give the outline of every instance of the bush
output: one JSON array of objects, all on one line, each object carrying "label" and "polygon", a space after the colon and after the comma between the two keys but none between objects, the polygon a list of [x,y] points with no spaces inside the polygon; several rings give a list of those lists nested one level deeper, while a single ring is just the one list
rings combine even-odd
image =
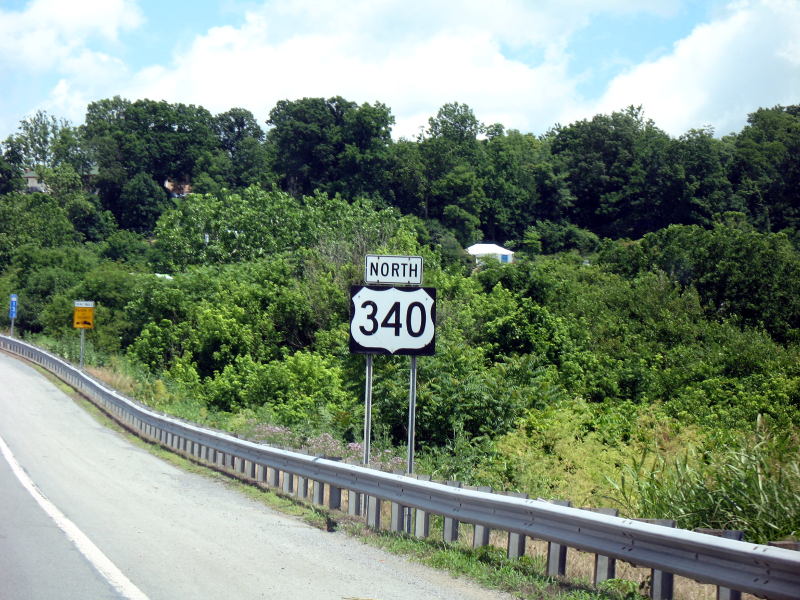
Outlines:
[{"label": "bush", "polygon": [[800,453],[797,435],[784,433],[768,426],[759,418],[755,433],[712,440],[707,449],[688,451],[676,458],[645,454],[627,466],[615,485],[614,499],[629,516],[643,518],[672,518],[683,528],[706,528],[743,530],[748,541],[761,543],[800,535]]}]

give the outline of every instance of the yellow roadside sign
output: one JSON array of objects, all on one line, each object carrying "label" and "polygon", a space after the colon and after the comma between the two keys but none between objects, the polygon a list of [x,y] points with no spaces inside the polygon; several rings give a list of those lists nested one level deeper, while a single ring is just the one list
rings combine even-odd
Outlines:
[{"label": "yellow roadside sign", "polygon": [[75,301],[74,303],[73,324],[74,328],[85,329],[92,329],[94,325],[94,301]]}]

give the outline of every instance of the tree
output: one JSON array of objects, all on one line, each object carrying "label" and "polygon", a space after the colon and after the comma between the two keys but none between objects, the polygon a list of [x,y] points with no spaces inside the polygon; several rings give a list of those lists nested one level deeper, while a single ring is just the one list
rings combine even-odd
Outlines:
[{"label": "tree", "polygon": [[73,245],[80,237],[68,217],[66,210],[51,196],[41,193],[26,194],[19,192],[12,192],[0,198],[0,272],[9,266],[16,251],[29,244],[42,248],[53,248]]},{"label": "tree", "polygon": [[602,261],[618,271],[633,277],[644,271],[659,269],[681,285],[695,288],[709,316],[716,318],[733,319],[746,326],[762,327],[775,339],[782,343],[796,339],[800,324],[800,256],[785,234],[760,233],[746,223],[744,227],[719,223],[711,231],[695,226],[673,226],[644,236],[639,243],[606,248],[602,254]]},{"label": "tree", "polygon": [[553,154],[563,160],[568,172],[567,181],[575,200],[568,215],[571,221],[600,235],[637,237],[646,232],[656,230],[670,223],[670,213],[675,213],[674,202],[685,197],[682,188],[682,171],[671,155],[671,141],[668,135],[656,127],[651,120],[645,119],[640,108],[629,107],[626,111],[596,116],[590,121],[583,120],[564,127],[558,127],[551,133]]},{"label": "tree", "polygon": [[[84,135],[98,161],[97,185],[104,207],[110,210],[120,223],[130,223],[130,227],[139,230],[152,226],[164,206],[160,195],[145,189],[142,174],[147,174],[160,187],[170,180],[180,184],[188,183],[196,172],[198,161],[217,149],[218,143],[211,114],[202,107],[147,100],[129,101],[116,97],[92,103],[88,106]],[[134,190],[128,189],[126,198],[122,200],[124,189],[134,178],[138,178],[136,192],[140,197],[136,205],[139,215],[131,215],[131,194]],[[153,201],[151,205],[144,206],[144,201]]]},{"label": "tree", "polygon": [[282,100],[271,110],[268,122],[272,127],[267,136],[274,162],[273,166],[282,188],[294,195],[309,195],[318,190],[333,194],[339,192],[349,198],[383,192],[391,135],[391,129],[394,119],[387,107],[380,103],[358,105],[339,96],[331,98],[304,98],[296,101]]},{"label": "tree", "polygon": [[136,232],[141,233],[152,231],[158,218],[168,205],[166,190],[160,185],[147,173],[141,172],[136,174],[124,184],[116,206],[114,212],[120,227]]},{"label": "tree", "polygon": [[214,127],[219,140],[220,149],[228,162],[225,180],[226,187],[233,189],[242,188],[255,184],[266,184],[271,181],[271,177],[268,153],[264,145],[265,134],[250,111],[240,108],[235,108],[214,117]]},{"label": "tree", "polygon": [[425,219],[429,218],[427,201],[430,183],[426,175],[426,166],[418,143],[402,139],[390,146],[387,193],[390,203],[406,214],[412,214]]},{"label": "tree", "polygon": [[0,154],[0,195],[7,194],[14,191],[20,190],[24,184],[19,168],[10,163]]},{"label": "tree", "polygon": [[447,225],[458,229],[456,236],[462,244],[472,244],[478,235],[482,212],[486,203],[483,184],[478,172],[481,164],[481,147],[476,137],[486,129],[476,118],[470,106],[456,102],[443,105],[434,117],[430,117],[427,131],[419,138],[419,150],[428,182],[424,216],[443,220]]},{"label": "tree", "polygon": [[549,142],[515,130],[497,133],[485,142],[485,160],[481,166],[487,200],[481,218],[482,226],[486,239],[503,240],[520,240],[530,225],[539,220],[561,221],[565,218],[573,200],[566,182],[566,173],[561,163],[551,155]]},{"label": "tree", "polygon": [[54,150],[61,130],[70,126],[67,121],[58,119],[42,110],[38,110],[34,115],[21,121],[18,133],[7,138],[5,142],[7,156],[12,156],[16,166],[31,169],[38,167],[54,167],[55,155]]},{"label": "tree", "polygon": [[68,217],[78,232],[88,241],[99,241],[104,239],[116,229],[116,224],[112,214],[100,208],[98,198],[85,192],[83,183],[81,178],[70,163],[64,162],[52,169],[44,168],[42,176],[49,193],[66,212]]},{"label": "tree", "polygon": [[759,228],[766,231],[788,228],[796,230],[800,227],[800,162],[797,158],[800,154],[800,105],[784,107],[779,106],[769,109],[760,109],[748,116],[748,125],[733,140],[733,156],[727,173],[734,188],[736,199],[741,202]]}]

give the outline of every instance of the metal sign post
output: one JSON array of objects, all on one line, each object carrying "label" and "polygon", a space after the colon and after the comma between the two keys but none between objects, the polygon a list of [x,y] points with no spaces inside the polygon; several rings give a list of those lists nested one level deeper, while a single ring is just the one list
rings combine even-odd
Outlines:
[{"label": "metal sign post", "polygon": [[366,371],[365,394],[364,436],[363,449],[363,464],[368,467],[370,459],[371,429],[372,395],[373,373],[373,354],[366,354]]},{"label": "metal sign post", "polygon": [[415,427],[416,413],[417,385],[417,356],[412,354],[411,359],[409,397],[408,430],[407,472],[410,474],[414,472]]},{"label": "metal sign post", "polygon": [[17,314],[18,294],[11,294],[10,297],[9,313],[9,317],[11,322],[10,329],[10,337],[14,337],[14,331],[15,321]]},{"label": "metal sign post", "polygon": [[81,327],[80,332],[80,348],[79,369],[83,370],[84,365],[84,361],[85,339],[85,329]]},{"label": "metal sign post", "polygon": [[85,336],[85,330],[93,328],[94,324],[94,307],[95,305],[93,301],[74,301],[73,324],[74,328],[80,329],[80,351],[79,368],[83,370],[84,362]]}]

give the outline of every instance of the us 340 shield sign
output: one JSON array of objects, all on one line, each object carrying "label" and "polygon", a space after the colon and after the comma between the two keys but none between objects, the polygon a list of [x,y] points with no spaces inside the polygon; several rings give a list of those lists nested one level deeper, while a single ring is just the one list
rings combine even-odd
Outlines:
[{"label": "us 340 shield sign", "polygon": [[433,355],[435,351],[435,288],[412,287],[408,288],[365,286],[352,286],[350,308],[350,350],[354,353],[369,353],[408,355]]}]

